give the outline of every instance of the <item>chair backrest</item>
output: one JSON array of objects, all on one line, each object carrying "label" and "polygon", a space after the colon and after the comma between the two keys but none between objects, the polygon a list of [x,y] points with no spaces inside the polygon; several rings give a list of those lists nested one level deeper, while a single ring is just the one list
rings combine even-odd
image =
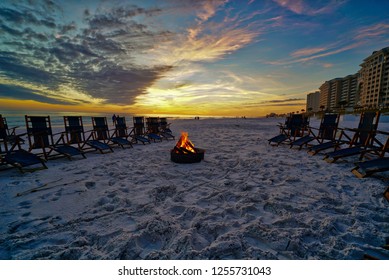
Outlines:
[{"label": "chair backrest", "polygon": [[70,144],[79,144],[85,142],[84,128],[83,126],[82,117],[80,116],[64,116],[64,122],[67,141]]},{"label": "chair backrest", "polygon": [[[4,146],[5,151],[7,151],[7,143],[8,131],[8,127],[5,117],[4,119],[0,113],[0,142],[2,142]],[[2,150],[1,144],[0,146],[0,153],[4,152]]]},{"label": "chair backrest", "polygon": [[160,118],[159,121],[160,129],[163,131],[167,129],[168,127],[168,125],[167,118]]},{"label": "chair backrest", "polygon": [[159,133],[159,118],[157,117],[150,117],[148,118],[147,119],[147,131],[150,133]]},{"label": "chair backrest", "polygon": [[144,128],[145,130],[144,121],[144,117],[133,117],[134,129],[134,130],[135,135],[144,135]]},{"label": "chair backrest", "polygon": [[302,114],[292,114],[290,117],[286,126],[290,131],[290,135],[295,136],[300,136],[301,131],[306,123],[306,121],[303,116]]},{"label": "chair backrest", "polygon": [[52,145],[54,141],[53,138],[51,126],[50,116],[26,116],[25,117],[27,132],[30,148],[44,148]]},{"label": "chair backrest", "polygon": [[321,123],[320,122],[318,137],[322,139],[329,140],[334,140],[335,138],[336,132],[338,128],[340,114],[326,114],[322,116]]},{"label": "chair backrest", "polygon": [[5,117],[2,117],[1,113],[0,115],[0,139],[5,140],[7,139],[8,133],[8,127],[7,122]]},{"label": "chair backrest", "polygon": [[93,129],[94,130],[96,134],[95,135],[97,140],[105,140],[109,139],[109,130],[106,117],[92,117],[92,121]]},{"label": "chair backrest", "polygon": [[370,138],[373,131],[373,133],[377,130],[380,116],[380,112],[379,111],[375,112],[372,112],[368,111],[370,112],[365,112],[361,113],[360,119],[358,127],[358,132],[359,130],[357,144],[367,145],[369,140],[374,140]]},{"label": "chair backrest", "polygon": [[121,137],[127,137],[127,128],[126,124],[125,117],[116,117],[115,121],[115,125],[116,131],[115,130],[116,136]]}]

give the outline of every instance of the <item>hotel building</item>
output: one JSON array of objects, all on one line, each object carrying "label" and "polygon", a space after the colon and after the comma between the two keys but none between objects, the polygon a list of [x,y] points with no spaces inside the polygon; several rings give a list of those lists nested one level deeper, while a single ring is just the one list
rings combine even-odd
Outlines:
[{"label": "hotel building", "polygon": [[320,92],[318,91],[310,93],[307,96],[307,101],[306,112],[310,112],[308,111],[314,112],[318,112],[320,109]]},{"label": "hotel building", "polygon": [[320,86],[320,107],[325,109],[323,110],[333,110],[339,107],[339,103],[341,99],[342,89],[342,83],[343,79],[341,78],[338,78],[327,81]]},{"label": "hotel building", "polygon": [[389,47],[374,52],[370,56],[366,58],[360,66],[362,67],[359,72],[360,78],[359,82],[360,88],[360,104],[365,108],[384,108],[389,107]]}]

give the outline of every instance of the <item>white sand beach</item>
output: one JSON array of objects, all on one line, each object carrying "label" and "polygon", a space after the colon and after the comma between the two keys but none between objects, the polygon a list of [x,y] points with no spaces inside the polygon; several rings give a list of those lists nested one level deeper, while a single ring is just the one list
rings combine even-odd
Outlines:
[{"label": "white sand beach", "polygon": [[[0,259],[291,259],[295,260],[314,259],[362,259],[364,253],[375,252],[388,255],[388,251],[381,248],[389,234],[389,204],[381,195],[389,183],[377,177],[358,179],[350,171],[353,166],[352,160],[330,164],[322,160],[323,155],[309,156],[305,150],[289,149],[288,145],[270,146],[267,140],[278,133],[277,123],[283,119],[238,119],[175,119],[170,126],[177,139],[149,145],[136,144],[130,149],[115,148],[114,153],[102,155],[96,152],[86,154],[87,159],[58,159],[47,162],[49,169],[23,174],[15,169],[0,172]],[[178,164],[170,161],[170,152],[179,137],[180,131],[188,131],[190,139],[196,147],[206,149],[203,162],[192,164]]]}]

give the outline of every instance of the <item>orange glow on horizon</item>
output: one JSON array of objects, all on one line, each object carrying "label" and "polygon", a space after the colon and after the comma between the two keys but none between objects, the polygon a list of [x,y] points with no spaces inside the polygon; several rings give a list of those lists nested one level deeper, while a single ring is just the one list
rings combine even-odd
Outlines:
[{"label": "orange glow on horizon", "polygon": [[108,113],[142,115],[176,115],[199,116],[232,117],[242,116],[251,117],[262,117],[270,113],[288,113],[294,111],[301,111],[305,106],[298,105],[296,106],[273,106],[243,107],[238,104],[226,104],[218,103],[198,104],[193,101],[193,105],[163,104],[159,106],[155,104],[145,105],[138,104],[130,106],[108,105],[94,106],[96,105],[65,105],[51,104],[30,100],[0,99],[0,110],[6,110],[19,111],[23,114],[36,111],[45,112],[69,112],[92,113]]}]

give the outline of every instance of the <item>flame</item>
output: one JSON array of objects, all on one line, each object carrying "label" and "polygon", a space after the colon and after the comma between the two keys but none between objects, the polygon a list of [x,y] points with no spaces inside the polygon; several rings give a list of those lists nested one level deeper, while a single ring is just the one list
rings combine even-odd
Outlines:
[{"label": "flame", "polygon": [[184,150],[189,152],[196,153],[195,148],[194,150],[194,145],[188,138],[188,133],[186,132],[181,132],[181,136],[176,145],[177,148],[183,148]]}]

